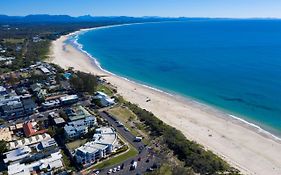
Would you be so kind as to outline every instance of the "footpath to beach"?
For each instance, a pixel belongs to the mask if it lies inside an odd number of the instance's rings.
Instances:
[[[59,65],[64,68],[72,67],[76,70],[92,73],[98,75],[105,75],[105,79],[118,88],[118,93],[122,95],[125,99],[140,106],[152,112],[158,117],[166,123],[180,130],[187,138],[195,141],[219,155],[233,166],[237,168],[244,174],[277,175],[281,175],[281,142],[268,135],[258,133],[258,130],[238,120],[232,118],[221,112],[196,102],[185,100],[179,97],[170,95],[141,85],[124,79],[101,70],[89,56],[70,45],[64,43],[68,36],[63,36],[52,43],[50,59],[49,61]],[[146,99],[150,99],[149,103]]]

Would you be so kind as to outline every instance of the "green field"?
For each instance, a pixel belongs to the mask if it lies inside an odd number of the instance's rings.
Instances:
[[[102,84],[98,84],[97,89],[97,91],[99,91],[103,92],[109,96],[113,96],[114,93],[112,89],[109,87]]]
[[[77,148],[81,146],[87,142],[87,139],[82,139],[84,140],[78,139],[80,140],[77,140],[70,142],[66,144],[67,148],[72,151]]]
[[[102,163],[99,163],[95,166],[93,167],[96,169],[102,169],[106,167],[120,164],[124,161],[137,155],[138,153],[138,152],[135,148],[134,149],[131,145],[128,152],[127,150],[127,152],[122,154],[121,152],[121,154],[117,156],[101,162]]]

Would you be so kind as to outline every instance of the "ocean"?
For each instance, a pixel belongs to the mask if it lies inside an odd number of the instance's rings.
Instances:
[[[276,135],[281,136],[281,20],[193,20],[182,22],[172,22],[137,24],[96,29],[80,33],[77,40],[84,50],[97,59],[103,69],[137,82],[174,94],[178,95],[204,103],[255,124]]]

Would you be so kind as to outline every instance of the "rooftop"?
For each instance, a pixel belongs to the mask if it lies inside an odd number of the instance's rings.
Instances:
[[[6,154],[6,158],[4,160],[5,163],[11,162],[22,159],[26,157],[30,156],[31,150],[28,146],[24,146],[19,148],[18,148],[14,150],[4,153],[5,156]]]
[[[24,123],[23,128],[24,132],[27,137],[38,134],[42,134],[46,132],[48,130],[43,129],[45,130],[37,130],[36,127],[37,123],[36,122],[32,122],[31,121]]]
[[[73,100],[78,99],[78,96],[76,95],[69,95],[61,97],[60,96],[60,100],[63,101]]]
[[[13,149],[19,148],[20,147],[34,144],[40,142],[44,140],[47,140],[51,138],[49,134],[43,133],[45,134],[41,134],[27,138],[26,138],[19,140],[13,141],[8,143],[8,146],[10,150]]]
[[[113,145],[115,142],[117,138],[117,136],[113,128],[105,127],[104,127],[97,129],[98,131],[98,133],[94,134],[94,141],[88,142],[86,143],[82,146],[76,149],[76,152],[80,152],[85,153],[83,154],[90,153],[91,154],[96,152],[100,150],[106,149],[108,145]]]

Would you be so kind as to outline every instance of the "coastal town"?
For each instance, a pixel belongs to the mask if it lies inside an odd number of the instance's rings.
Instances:
[[[234,70],[220,74],[217,68],[231,64],[220,64],[217,57],[213,57],[211,51],[217,49],[224,52],[231,50],[219,49],[226,47],[219,40],[224,32],[237,33],[232,27],[239,27],[238,23],[248,25],[249,20],[240,20],[155,17],[135,17],[119,16],[115,17],[52,15],[36,15],[18,16],[0,15],[0,175],[50,175],[54,174],[65,175],[95,175],[99,174],[138,175],[219,175],[262,174],[281,175],[281,159],[278,153],[281,149],[280,139],[268,130],[247,120],[237,114],[233,114],[207,102],[212,98],[193,98],[192,93],[204,94],[209,93],[228,104],[238,104],[253,112],[258,108],[267,114],[279,108],[274,108],[258,97],[259,104],[247,100],[246,95],[256,100],[256,95],[249,91],[245,94],[239,91],[244,90],[240,84],[227,78],[230,74],[238,76]],[[216,33],[211,38],[218,47],[201,51],[201,46],[212,31]],[[192,49],[196,55],[189,57],[186,51]],[[173,30],[181,29],[177,38],[173,34]],[[228,90],[225,83],[226,79],[232,83]],[[245,72],[264,68],[259,66],[249,71],[245,65]],[[188,35],[191,40],[186,43],[186,38],[179,35]],[[259,26],[268,20],[255,21]],[[209,31],[205,26],[214,26],[214,30]],[[224,31],[221,26],[229,26],[229,31]],[[197,43],[197,36],[189,35],[191,31],[200,37]],[[266,118],[273,119],[272,115],[262,115]],[[196,71],[201,78],[193,76]],[[214,92],[210,90],[209,85],[213,85]],[[180,94],[180,89],[189,93]],[[170,58],[168,54],[178,52]],[[230,37],[227,41],[234,45]],[[184,59],[190,59],[196,62],[190,62]],[[273,86],[277,92],[279,86]],[[201,86],[191,86],[197,83]],[[205,58],[211,62],[204,62]]]
[[[37,62],[37,63],[16,71],[6,73],[1,75],[0,98],[1,126],[0,133],[1,146],[3,153],[3,159],[2,166],[6,171],[8,175],[43,174],[66,174],[73,172],[84,174],[132,174],[148,172],[152,171],[159,166],[156,155],[142,140],[143,136],[136,130],[132,134],[131,129],[132,126],[128,123],[124,124],[119,120],[120,116],[116,116],[110,111],[127,111],[126,107],[119,105],[114,88],[99,78],[97,79],[99,90],[92,94],[78,92],[73,88],[70,80],[72,76],[75,76],[75,72],[71,70],[64,71],[56,66],[43,62]]]

